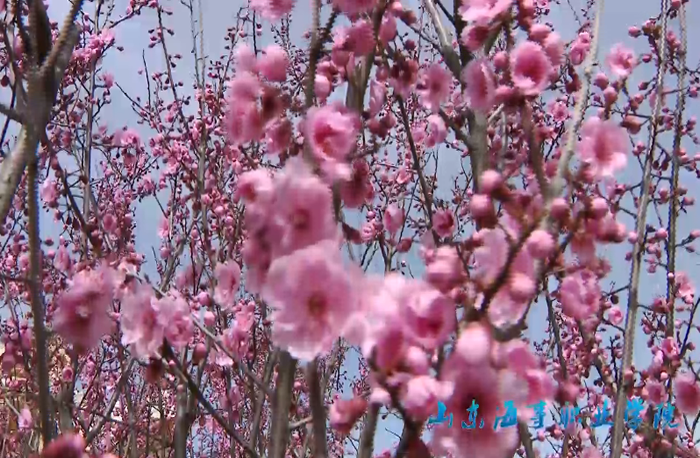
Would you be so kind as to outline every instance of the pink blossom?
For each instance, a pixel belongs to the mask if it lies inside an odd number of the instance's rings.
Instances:
[[[637,64],[637,61],[633,51],[619,43],[614,45],[607,58],[607,63],[614,74],[621,78],[627,78]]]
[[[273,22],[277,21],[286,15],[290,13],[294,6],[295,2],[294,0],[251,0],[251,8],[257,11],[266,19]]]
[[[428,133],[425,139],[425,145],[427,148],[431,148],[445,141],[447,137],[447,128],[442,118],[438,115],[433,114],[429,116],[427,120],[428,128],[427,127]]]
[[[396,19],[393,15],[389,14],[385,14],[382,20],[380,28],[378,37],[381,42],[386,45],[392,41],[396,37],[397,33],[397,23]]]
[[[257,78],[253,75],[249,73],[241,73],[234,78],[231,82],[226,96],[227,108],[224,125],[230,141],[236,145],[258,140],[263,135],[263,121],[258,109],[257,100],[262,92],[262,88]]]
[[[384,84],[372,79],[370,83],[370,94],[369,109],[370,117],[374,117],[380,112],[382,107],[384,104],[386,96],[386,88]]]
[[[358,120],[356,116],[337,104],[333,104],[318,108],[312,108],[309,112],[305,123],[306,135],[310,143],[313,154],[324,164],[336,167],[344,162],[355,147],[358,133]]]
[[[85,440],[82,436],[75,434],[63,434],[56,438],[43,449],[41,454],[41,458],[88,458],[88,454],[84,452],[86,445]]]
[[[464,279],[464,273],[461,260],[454,247],[442,246],[436,250],[433,259],[426,265],[426,280],[432,285],[440,291],[445,294],[454,288],[459,286]]]
[[[367,401],[360,397],[356,397],[349,400],[336,399],[331,406],[329,412],[329,420],[332,428],[345,435],[349,434],[355,424],[364,414],[368,405]]]
[[[42,182],[39,193],[41,198],[49,207],[54,208],[58,205],[59,192],[56,180],[52,179],[47,179]]]
[[[694,299],[695,289],[693,284],[688,275],[684,272],[676,272],[674,278],[677,290],[678,296],[687,304],[692,304]]]
[[[474,22],[480,25],[488,25],[495,19],[509,10],[514,0],[466,0],[460,9],[460,13],[464,21],[469,22]]]
[[[434,414],[437,410],[437,402],[445,399],[449,397],[453,390],[453,384],[448,382],[441,382],[428,375],[420,375],[422,376],[413,377],[407,382],[401,394],[401,402],[405,409],[413,418],[423,420]]]
[[[422,282],[412,283],[411,288],[405,291],[406,297],[405,302],[407,306],[404,310],[405,316],[406,334],[413,343],[429,350],[435,350],[446,341],[448,335],[454,331],[456,321],[455,314],[455,305],[452,300],[427,284]]]
[[[376,3],[376,0],[333,0],[333,4],[342,12],[351,17],[353,17],[373,9]]]
[[[289,61],[286,51],[278,45],[274,44],[265,48],[261,57],[257,60],[256,69],[266,78],[271,81],[282,82],[286,81],[287,68]]]
[[[135,356],[141,358],[153,357],[158,355],[163,342],[164,334],[164,329],[160,326],[158,312],[154,306],[157,301],[150,286],[139,283],[126,293],[121,302],[121,312],[120,321],[122,333],[122,345],[131,345],[131,349]]]
[[[441,103],[445,101],[449,96],[451,87],[451,74],[439,64],[431,64],[427,69],[422,72],[417,88],[417,92],[420,98],[422,105],[428,110],[435,112],[439,110]]]
[[[608,320],[614,325],[619,325],[622,323],[623,319],[623,314],[619,307],[615,306],[612,306],[608,311]]]
[[[579,143],[578,152],[581,159],[590,165],[592,174],[599,178],[612,176],[615,172],[624,168],[627,163],[628,142],[624,130],[613,121],[603,121],[596,116],[586,121],[581,130],[582,139]]]
[[[573,65],[580,65],[584,60],[590,49],[591,41],[590,33],[585,32],[581,32],[572,45],[570,51],[569,56]]]
[[[472,107],[477,110],[484,112],[488,112],[493,106],[495,102],[495,76],[491,68],[486,60],[482,58],[473,60],[466,66],[461,75],[462,79],[466,84],[466,92]]]
[[[514,86],[525,96],[535,96],[542,92],[549,84],[549,78],[552,71],[552,65],[547,55],[542,47],[537,43],[530,41],[524,41],[519,44],[511,54],[510,61],[512,75],[511,75]]]
[[[295,250],[303,248],[326,239],[333,239],[338,236],[337,227],[332,210],[332,192],[309,168],[307,164],[298,156],[288,161],[283,171],[275,177],[274,204],[277,209],[273,219],[274,225],[271,229],[274,240],[270,240],[275,256],[286,255]]]
[[[243,73],[247,72],[250,73],[254,72],[256,65],[257,58],[253,49],[246,43],[242,43],[235,47],[234,55],[236,66],[236,71]]]
[[[451,383],[454,387],[454,391],[445,401],[448,414],[453,414],[454,424],[451,429],[446,422],[435,428],[432,443],[435,452],[441,454],[449,453],[452,457],[461,458],[476,456],[480,458],[502,458],[517,448],[518,440],[517,428],[500,428],[494,430],[493,426],[497,416],[502,415],[503,406],[506,399],[510,397],[502,380],[502,374],[486,362],[482,364],[467,364],[458,353],[453,353],[444,364],[441,381]],[[478,405],[478,415],[474,429],[463,429],[460,425],[470,423],[468,410],[473,404]],[[478,427],[481,421],[485,422],[483,428]]]
[[[214,295],[214,300],[222,306],[226,308],[233,306],[235,303],[235,298],[240,284],[241,270],[238,264],[234,261],[218,264],[215,269],[214,274],[217,280]]]
[[[567,275],[562,282],[559,290],[562,309],[565,314],[576,319],[583,320],[598,312],[599,307],[601,291],[595,274],[589,270],[583,269],[571,274]]]
[[[565,48],[563,41],[560,36],[556,31],[552,31],[546,38],[542,44],[543,47],[553,66],[558,67],[562,64]]]
[[[60,334],[65,341],[75,346],[78,351],[87,351],[96,345],[102,337],[110,332],[112,325],[109,315],[115,291],[114,286],[114,272],[105,266],[92,270],[84,270],[75,275],[71,281],[69,288],[56,299],[56,310],[53,320],[53,326],[55,331]]]
[[[676,406],[682,414],[695,415],[700,411],[700,387],[697,382],[694,375],[690,373],[682,373],[675,377],[673,385],[673,390],[676,397]]]
[[[32,416],[31,412],[29,408],[25,406],[22,409],[18,418],[18,427],[23,430],[32,428],[34,422]]]
[[[433,216],[433,227],[438,236],[443,237],[448,237],[452,235],[455,229],[455,221],[454,214],[448,210],[440,209]]]
[[[281,119],[276,121],[275,121],[266,128],[265,138],[266,142],[266,152],[269,154],[278,154],[286,150],[290,144],[293,131],[292,123],[287,119]]]
[[[275,260],[271,265],[261,296],[275,309],[272,316],[273,328],[273,338],[276,344],[286,349],[294,356],[300,359],[309,360],[330,350],[336,339],[343,334],[357,309],[358,299],[354,275],[343,265],[337,241],[324,241],[296,251],[289,255]]]
[[[668,395],[667,396],[665,385],[655,380],[651,380],[646,382],[645,389],[648,395],[648,400],[655,405],[659,405],[667,401]]]
[[[340,192],[343,202],[350,208],[358,208],[373,197],[374,193],[374,189],[369,175],[370,171],[369,166],[365,160],[361,159],[356,159],[351,166],[351,170],[350,179],[340,183]]]
[[[357,56],[364,56],[369,54],[374,50],[375,44],[373,25],[369,20],[364,19],[356,22],[347,30],[347,47]]]
[[[240,361],[248,354],[248,342],[250,329],[252,320],[242,320],[236,319],[230,327],[222,333],[222,345],[233,355]],[[234,362],[227,354],[221,351],[217,351],[216,358],[216,363],[222,366],[231,366]]]
[[[395,204],[390,204],[384,213],[383,222],[388,232],[393,235],[400,229],[403,224],[404,220],[404,211]]]
[[[163,329],[163,335],[174,348],[179,350],[186,346],[193,335],[193,325],[190,315],[190,307],[186,299],[177,291],[171,291],[165,296],[157,300],[152,300],[151,304],[157,316],[157,325]]]

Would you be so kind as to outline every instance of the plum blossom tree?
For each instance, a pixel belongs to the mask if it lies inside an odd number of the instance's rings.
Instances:
[[[662,0],[657,15],[628,30],[628,40],[606,49],[600,39],[605,0],[588,0],[578,13],[570,3],[551,0],[331,0],[250,0],[233,17],[220,58],[207,57],[200,0],[66,1],[67,17],[59,24],[41,0],[14,0],[1,4],[0,81],[4,94],[0,171],[0,332],[0,457],[328,457],[349,454],[370,457],[695,457],[700,408],[695,316],[699,305],[689,264],[700,230],[689,227],[694,208],[692,177],[700,178],[692,101],[697,98],[700,76],[688,55],[687,0]],[[142,60],[143,94],[127,89],[105,57],[124,53],[118,31],[130,22],[149,29],[150,40]],[[171,49],[176,15],[191,19],[192,62]],[[403,428],[388,451],[376,446],[389,416]],[[116,97],[128,103],[134,113],[119,113],[120,124],[104,115]],[[511,428],[495,428],[507,405],[518,409]],[[440,402],[452,416],[455,425],[431,423]],[[552,17],[577,16],[579,28],[572,33],[554,22]],[[311,25],[303,37],[293,37],[292,28],[310,11]],[[160,241],[144,250],[136,238],[152,232]],[[532,424],[543,401],[552,423]],[[563,421],[575,407],[579,421]],[[469,429],[479,418],[487,426]]]

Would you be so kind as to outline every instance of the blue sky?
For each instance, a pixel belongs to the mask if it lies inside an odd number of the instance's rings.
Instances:
[[[154,11],[147,10],[142,16],[128,21],[118,27],[115,32],[119,45],[125,46],[122,53],[111,51],[102,66],[115,75],[117,82],[132,95],[145,95],[144,77],[137,72],[142,68],[141,53],[145,50],[150,71],[162,70],[163,62],[161,48],[147,49],[148,31],[158,23]],[[645,51],[640,40],[633,40],[627,34],[627,28],[657,14],[660,2],[648,0],[607,0],[605,9],[600,41],[603,56],[613,43],[621,42],[640,51]],[[224,53],[224,36],[226,28],[235,25],[235,13],[243,3],[238,0],[202,0],[205,32],[205,52],[209,58],[217,57]],[[165,18],[167,26],[177,31],[175,36],[166,38],[171,52],[183,54],[184,58],[175,72],[186,84],[193,79],[194,73],[191,54],[190,18],[177,0],[163,0],[163,4],[175,10],[177,14]],[[147,255],[147,268],[153,268],[152,247],[157,248],[160,242],[156,232],[160,218],[154,218],[155,202],[146,202],[137,208],[138,229],[136,242],[138,251]],[[102,122],[107,123],[111,132],[125,126],[139,129],[145,141],[149,136],[148,131],[137,126],[129,101],[115,88],[112,92],[112,103],[102,116]],[[566,40],[573,38],[578,26],[573,10],[578,10],[585,2],[581,0],[562,0],[563,6],[552,4],[553,11],[549,19]],[[613,273],[610,279],[619,285],[626,284],[629,273],[623,254],[630,249],[629,243],[605,248],[613,264]],[[392,446],[401,432],[401,422],[390,417],[380,423],[375,443],[377,452]],[[438,178],[441,183],[450,183],[461,159],[454,151],[438,150]],[[291,35],[301,43],[301,36],[310,26],[309,0],[298,0],[293,15]],[[700,19],[700,10],[692,1],[687,7],[689,55],[688,66],[694,66],[698,58],[691,45],[698,41],[698,33],[691,24]],[[643,273],[642,286],[640,293],[643,302],[654,296],[665,293],[665,279],[659,274],[654,276]],[[541,337],[546,327],[546,311],[539,303],[530,314],[528,336],[535,338]],[[678,269],[688,272],[696,282],[696,257],[679,252]],[[684,238],[693,227],[691,221],[698,221],[695,209],[679,219],[679,238]],[[650,362],[642,338],[639,334],[635,362],[638,367],[644,367]],[[53,19],[62,18],[68,4],[66,0],[51,0],[49,12]],[[628,168],[620,177],[620,181],[631,181],[639,175],[639,169],[631,159]],[[49,216],[43,220],[43,236],[58,235]],[[125,11],[127,0],[116,0],[116,12]],[[634,79],[649,78],[647,65]],[[270,44],[269,34],[259,39],[259,46]],[[414,267],[420,264],[412,255],[405,260]],[[92,13],[95,6],[94,2],[86,4],[85,13]],[[689,99],[690,113],[698,114],[693,101]],[[697,186],[691,185],[689,195],[697,195]],[[686,143],[685,147],[694,155],[694,145]],[[681,183],[693,177],[684,173],[681,177]],[[675,87],[675,78],[666,82],[666,86]],[[647,140],[644,129],[637,140]],[[352,373],[354,365],[352,359],[347,364]],[[412,0],[404,3],[415,7],[417,2]],[[633,223],[623,220],[631,230]],[[335,95],[344,99],[344,91]],[[156,278],[155,272],[151,270],[150,275]],[[621,305],[627,298],[621,296]],[[650,218],[656,216],[651,211]]]

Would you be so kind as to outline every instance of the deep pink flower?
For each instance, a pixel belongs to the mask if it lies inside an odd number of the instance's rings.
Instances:
[[[573,65],[580,65],[584,60],[590,49],[591,43],[591,39],[590,35],[586,32],[581,32],[571,46],[569,56]]]
[[[559,294],[563,312],[567,315],[576,319],[583,320],[595,314],[599,309],[601,298],[600,299],[601,292],[598,280],[592,271],[585,269],[567,275],[561,283]]]
[[[285,118],[273,122],[265,129],[266,151],[269,154],[278,154],[286,150],[290,145],[292,139],[293,129],[291,122]]]
[[[397,35],[397,22],[395,17],[391,14],[385,14],[382,20],[379,32],[378,37],[381,43],[386,44],[390,43]]]
[[[289,61],[286,51],[276,43],[265,48],[262,55],[257,61],[256,67],[257,71],[270,81],[283,82],[286,80],[287,68]]]
[[[318,108],[313,108],[309,111],[305,124],[305,132],[313,153],[322,163],[322,167],[326,165],[332,168],[344,165],[347,157],[355,147],[359,128],[358,124],[359,120],[356,116],[337,104],[333,104]],[[337,170],[331,172],[334,176]]]
[[[332,211],[332,193],[329,187],[320,180],[312,171],[303,159],[297,156],[287,161],[284,169],[275,178],[274,205],[276,209],[274,215],[272,233],[274,240],[270,240],[275,256],[286,255],[295,250],[303,248],[326,239],[335,239],[338,235],[338,229]]]
[[[369,20],[364,19],[356,22],[347,30],[347,40],[346,44],[349,50],[353,52],[357,56],[364,56],[369,54],[374,50],[375,44],[373,25]]]
[[[358,308],[357,283],[355,277],[342,262],[338,243],[334,241],[325,241],[296,251],[289,255],[275,260],[271,266],[261,295],[274,309],[271,319],[273,323],[273,338],[276,344],[286,349],[295,357],[305,360],[310,360],[330,350],[336,339],[343,334]]]
[[[213,299],[223,307],[227,308],[233,306],[236,300],[236,295],[240,286],[241,270],[238,264],[231,260],[225,263],[221,263],[217,264],[214,273],[217,281]]]
[[[264,18],[272,22],[277,21],[286,15],[290,13],[294,6],[295,2],[294,0],[251,0],[251,8],[259,12],[262,16]]]
[[[692,415],[697,414],[700,410],[700,387],[692,373],[683,373],[678,375],[674,379],[673,389],[676,399],[676,405],[681,413]]]
[[[614,45],[607,58],[607,63],[614,74],[621,78],[627,78],[637,64],[637,61],[634,52],[623,45],[619,43]]]
[[[110,311],[115,292],[115,276],[113,270],[106,267],[100,267],[93,270],[83,270],[74,276],[68,289],[56,299],[56,311],[53,317],[53,328],[67,342],[75,346],[78,351],[88,351],[98,343],[102,337],[110,332],[112,321],[108,314]]]
[[[432,64],[422,72],[419,81],[417,88],[417,92],[420,98],[422,105],[428,110],[436,113],[439,109],[441,104],[449,97],[451,88],[451,74],[439,64]]]
[[[464,21],[469,22],[474,22],[480,25],[488,25],[495,19],[509,10],[514,0],[466,0],[460,9],[460,13]]]
[[[356,159],[351,166],[351,172],[350,179],[340,183],[340,194],[345,205],[350,208],[358,208],[373,197],[374,193],[374,189],[370,177],[370,171],[369,166],[364,159]]]
[[[486,59],[473,59],[464,69],[461,76],[463,81],[466,85],[466,93],[469,99],[471,107],[482,112],[488,112],[493,106],[495,102],[495,76]]]
[[[628,143],[624,129],[611,120],[603,121],[596,116],[586,121],[581,130],[581,140],[578,147],[578,153],[581,159],[589,164],[592,173],[599,178],[612,176],[615,172],[624,168],[627,162]]]
[[[514,86],[525,96],[535,96],[540,94],[549,84],[549,80],[552,69],[552,65],[547,55],[542,47],[537,43],[530,41],[524,41],[519,44],[511,54],[510,63],[512,75],[511,75]]]

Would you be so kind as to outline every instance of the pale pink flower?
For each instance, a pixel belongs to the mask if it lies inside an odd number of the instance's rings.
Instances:
[[[677,293],[683,301],[687,304],[692,304],[694,299],[695,289],[693,284],[688,275],[684,272],[676,272],[674,278],[677,290]]]
[[[275,207],[273,232],[274,240],[270,240],[275,256],[285,255],[323,240],[337,237],[338,231],[332,210],[332,191],[312,171],[303,159],[298,156],[287,161],[285,167],[275,178],[274,203]]]
[[[329,412],[329,419],[331,427],[340,433],[345,435],[349,434],[355,424],[364,414],[367,408],[368,404],[366,400],[360,397],[356,397],[349,400],[336,399],[331,406]]]
[[[236,67],[237,72],[243,73],[246,72],[250,73],[254,72],[256,65],[257,58],[254,51],[250,45],[246,43],[242,43],[237,45],[234,51],[234,56]]]
[[[257,61],[256,70],[270,81],[283,82],[286,80],[286,74],[289,61],[286,51],[276,43],[265,48],[262,55]]]
[[[257,101],[262,92],[262,87],[258,79],[250,73],[240,73],[231,82],[226,97],[227,108],[223,124],[230,141],[235,145],[259,140],[263,133],[263,121],[259,111]]]
[[[390,204],[387,208],[384,213],[383,220],[385,227],[389,233],[393,235],[400,229],[403,224],[405,215],[403,209],[399,208],[396,204]]]
[[[421,73],[416,90],[420,98],[422,105],[428,110],[435,112],[439,110],[441,103],[445,101],[450,95],[451,83],[451,75],[444,67],[436,63],[431,65]]]
[[[676,397],[676,402],[675,404],[681,413],[692,415],[697,414],[700,409],[700,387],[697,382],[694,375],[690,373],[683,373],[678,375],[674,378],[673,391]]]
[[[370,117],[375,117],[381,110],[384,104],[387,90],[384,84],[373,79],[372,79],[370,83],[370,92],[369,111]]]
[[[248,338],[250,327],[247,322],[240,322],[236,319],[229,328],[223,332],[221,342],[224,348],[240,361],[247,355],[249,343]],[[216,363],[224,367],[232,365],[235,362],[225,353],[219,350],[216,355]]]
[[[21,411],[18,420],[18,427],[23,430],[32,428],[34,422],[32,416],[31,412],[29,408],[25,406]]]
[[[462,264],[456,249],[449,246],[440,246],[435,252],[433,257],[426,267],[426,280],[432,285],[443,293],[446,294],[454,288],[459,286],[464,279],[464,272]]]
[[[437,402],[448,398],[451,395],[454,388],[452,383],[446,382],[440,382],[433,377],[428,375],[422,375],[409,379],[401,393],[401,402],[405,409],[414,419],[425,420],[437,411]]]
[[[514,0],[466,0],[460,9],[460,13],[464,21],[469,22],[474,22],[480,25],[488,25],[495,19],[509,10]]]
[[[569,54],[569,56],[573,65],[580,65],[584,60],[590,49],[591,43],[591,39],[590,35],[586,32],[581,32],[572,45]]]
[[[542,44],[543,47],[553,66],[556,67],[560,66],[562,63],[565,50],[565,46],[563,41],[560,35],[556,31],[552,31],[546,38]]]
[[[322,74],[316,74],[314,82],[314,93],[321,103],[325,103],[332,90],[332,84],[328,77]]]
[[[124,295],[121,301],[121,310],[120,321],[122,333],[122,345],[131,345],[131,350],[137,358],[142,358],[154,357],[158,355],[163,342],[164,330],[159,323],[158,311],[153,307],[156,300],[151,287],[145,284],[139,283]]]
[[[454,425],[450,428],[446,422],[435,428],[431,444],[437,454],[448,454],[456,458],[478,457],[483,458],[502,458],[515,449],[519,440],[516,428],[499,428],[494,430],[493,426],[497,416],[504,415],[504,401],[510,398],[506,393],[501,374],[485,361],[480,364],[469,364],[462,359],[459,352],[454,352],[443,365],[442,381],[451,383],[454,387],[453,393],[445,400],[448,414],[452,414]],[[478,407],[475,429],[462,429],[462,424],[471,424],[468,410],[474,402]],[[482,428],[478,427],[481,421],[485,422]]]
[[[549,80],[552,69],[552,65],[542,46],[532,41],[524,41],[519,44],[511,54],[510,59],[511,77],[514,85],[524,96],[535,96],[540,94],[549,84]]]
[[[309,111],[305,124],[305,131],[307,139],[310,143],[312,152],[322,163],[322,167],[326,165],[332,168],[343,164],[356,145],[359,128],[359,118],[338,104],[332,104],[319,108],[313,108]]]
[[[251,8],[257,11],[266,19],[273,22],[277,21],[286,15],[290,13],[294,6],[295,2],[294,0],[251,0]]]
[[[493,106],[495,102],[495,76],[491,68],[484,58],[472,60],[464,69],[461,76],[463,81],[466,85],[466,93],[469,99],[471,107],[482,112],[488,112]]]
[[[602,454],[600,452],[596,447],[590,446],[583,450],[581,457],[582,458],[603,458]]]
[[[581,159],[590,165],[592,174],[599,178],[612,177],[615,172],[624,168],[627,162],[628,143],[624,129],[611,120],[603,121],[599,118],[593,117],[586,121],[581,130],[581,140],[578,146],[578,153]]]
[[[376,3],[376,0],[333,0],[333,4],[342,12],[348,16],[353,17],[373,9]]]
[[[221,263],[217,264],[214,273],[217,281],[214,293],[214,300],[225,308],[232,307],[235,303],[236,294],[240,285],[241,270],[238,264],[231,260],[225,263]]]
[[[98,343],[102,337],[110,332],[112,324],[111,319],[108,314],[111,310],[115,292],[114,280],[115,276],[113,270],[104,266],[91,270],[84,270],[75,275],[71,281],[69,288],[56,299],[56,311],[53,317],[53,328],[67,342],[73,345],[79,351],[88,351]]]
[[[597,279],[594,273],[586,269],[584,269],[567,275],[562,282],[559,291],[562,309],[565,314],[575,319],[583,320],[597,313],[600,305],[601,297],[601,290]]]
[[[443,120],[439,115],[434,114],[427,117],[427,128],[428,132],[425,138],[425,145],[428,149],[444,142],[447,137],[447,128]]]
[[[405,297],[404,302],[407,306],[403,309],[406,334],[411,342],[429,350],[434,350],[444,343],[448,337],[455,329],[456,318],[455,313],[455,305],[452,300],[424,282],[415,282],[404,291]]]
[[[163,329],[163,335],[174,348],[179,350],[185,347],[193,336],[193,324],[190,315],[190,307],[186,299],[177,290],[173,290],[158,300],[152,300],[151,304],[157,316],[158,325]]]
[[[502,229],[482,229],[477,234],[481,242],[480,246],[474,250],[474,255],[476,268],[473,272],[473,278],[485,287],[491,285],[496,279],[505,265],[507,258],[509,249],[506,234]]]
[[[39,193],[41,198],[49,207],[54,208],[58,205],[59,192],[56,180],[52,179],[47,179],[42,182]]]
[[[634,52],[623,45],[619,43],[614,45],[609,54],[606,61],[612,72],[620,78],[627,78],[637,64],[637,61]]]
[[[85,439],[81,436],[77,434],[62,434],[49,443],[42,451],[41,458],[88,458],[88,454],[84,452],[86,445]]]
[[[261,295],[274,309],[272,316],[274,342],[299,359],[310,360],[330,350],[334,342],[345,330],[357,310],[358,300],[355,276],[344,266],[340,255],[339,246],[336,241],[325,241],[296,251],[289,255],[275,260],[271,266]]]
[[[608,320],[614,325],[619,325],[622,323],[623,319],[623,314],[619,307],[615,306],[612,306],[608,311]]]

